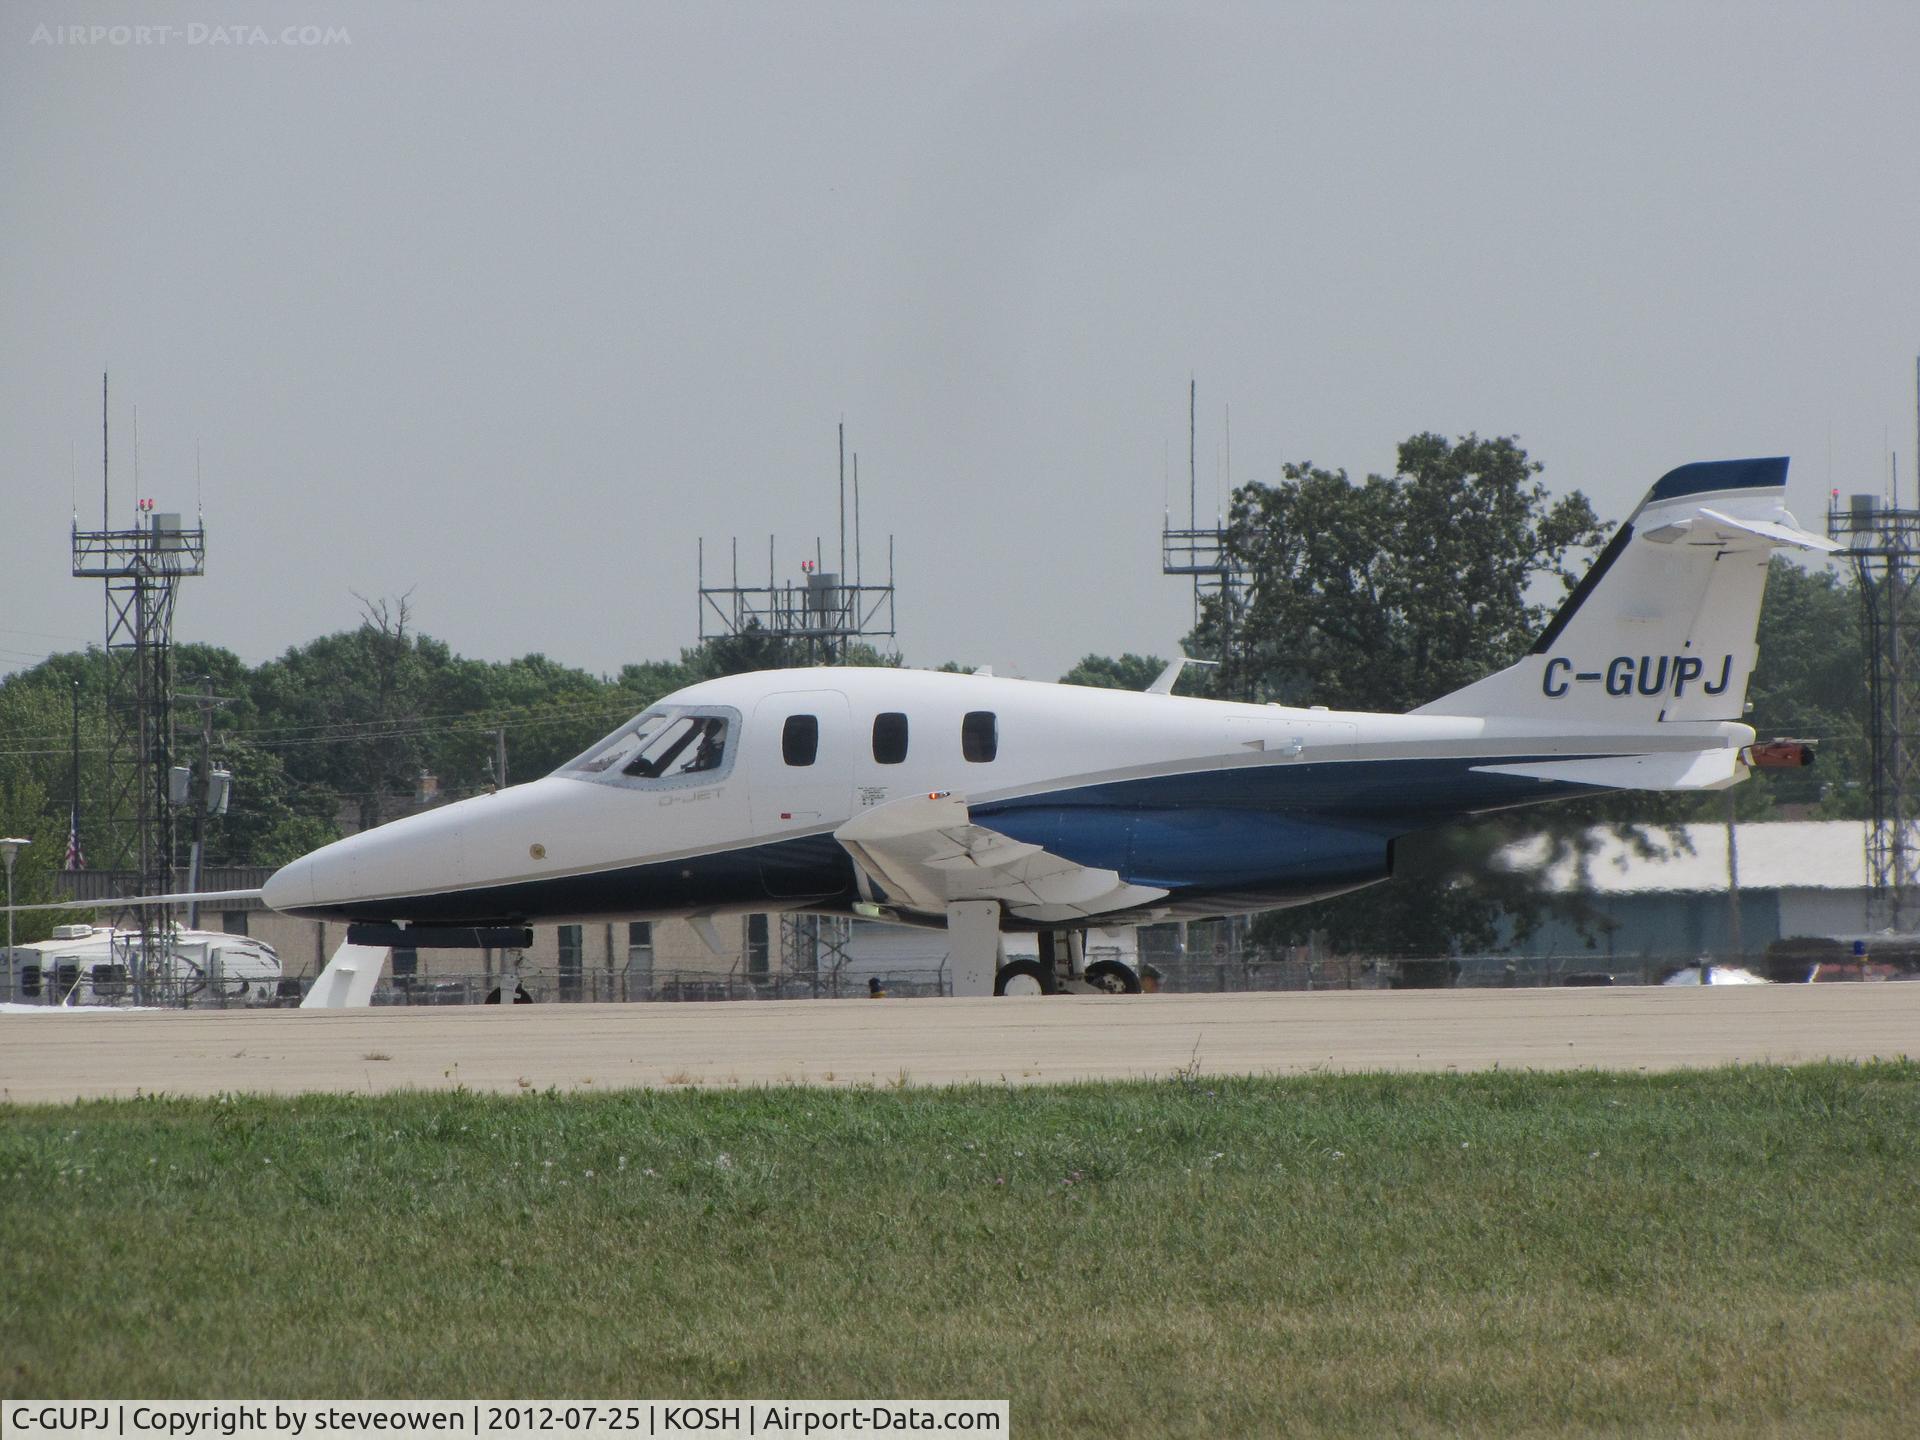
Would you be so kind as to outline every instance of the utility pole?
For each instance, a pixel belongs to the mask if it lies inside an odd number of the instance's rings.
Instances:
[[[508,785],[506,734],[505,726],[495,728],[495,781],[497,789],[505,789]]]
[[[193,834],[189,863],[189,891],[199,893],[205,852],[206,825],[209,818],[226,814],[231,797],[232,775],[228,770],[214,768],[211,758],[212,718],[216,705],[230,703],[232,698],[212,694],[212,676],[202,675],[198,703],[200,711],[200,756],[196,782],[186,788],[185,801],[194,805]],[[187,929],[197,928],[198,900],[187,901]]]
[[[4,863],[6,882],[7,926],[7,958],[9,974],[14,969],[14,874],[17,855],[21,849],[31,844],[30,839],[22,837],[0,838],[0,862]],[[45,1003],[52,1004],[54,986],[49,984],[47,962],[43,959],[41,967],[41,987]],[[59,965],[55,964],[52,971],[57,978]]]
[[[81,802],[80,795],[80,749],[79,736],[80,682],[75,680],[71,688],[72,712],[71,753],[71,779],[70,854],[63,863],[70,869],[79,869],[79,861],[84,852],[80,842],[79,822]]]
[[[1744,957],[1740,892],[1737,851],[1735,804],[1735,791],[1730,788],[1726,793],[1726,817],[1728,864],[1729,912],[1729,945],[1735,957]]]
[[[189,890],[196,893],[200,890],[207,816],[211,806],[211,738],[214,701],[211,676],[203,676],[199,704],[201,727],[200,760],[193,821],[193,836],[191,848]],[[187,925],[188,930],[197,928],[198,900],[188,900]]]

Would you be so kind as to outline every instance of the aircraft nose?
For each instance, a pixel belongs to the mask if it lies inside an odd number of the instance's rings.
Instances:
[[[292,912],[314,903],[313,855],[308,855],[283,865],[268,878],[263,886],[261,900],[268,908],[285,913]]]
[[[347,920],[448,919],[458,911],[462,893],[538,880],[565,863],[559,855],[549,856],[548,846],[559,849],[583,793],[605,787],[583,787],[572,781],[543,780],[406,817],[329,844],[275,871],[263,889],[263,901],[274,909],[321,918]]]

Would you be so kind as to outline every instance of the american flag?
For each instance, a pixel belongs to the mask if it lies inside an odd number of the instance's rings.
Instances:
[[[78,815],[77,808],[71,813],[69,838],[63,868],[68,871],[77,871],[86,869],[86,863],[78,832]]]

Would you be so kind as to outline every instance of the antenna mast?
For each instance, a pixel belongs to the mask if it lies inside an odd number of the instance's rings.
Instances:
[[[150,501],[138,500],[134,525],[121,531],[111,528],[107,375],[103,371],[103,525],[99,531],[80,531],[75,517],[72,538],[72,575],[104,581],[107,748],[104,820],[95,857],[105,868],[121,871],[135,893],[160,894],[174,890],[175,809],[186,801],[174,769],[172,626],[179,581],[204,573],[205,535],[200,521],[187,528],[178,513],[156,513]],[[171,917],[144,905],[123,920],[125,943],[116,936],[114,963],[124,965],[137,1001],[143,1001],[160,972],[162,954],[171,944]]]

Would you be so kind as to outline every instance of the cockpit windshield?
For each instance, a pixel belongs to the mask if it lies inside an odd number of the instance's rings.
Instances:
[[[734,717],[731,712],[656,706],[563,767],[559,773],[628,784],[649,784],[689,781],[700,784],[716,779],[729,766],[729,735]]]

